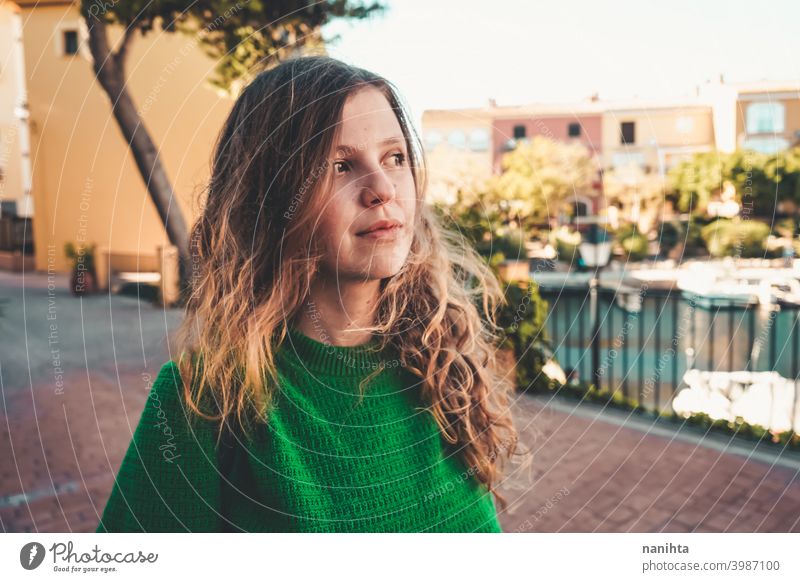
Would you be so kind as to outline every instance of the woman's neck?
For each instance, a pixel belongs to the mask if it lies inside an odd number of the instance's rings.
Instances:
[[[358,346],[369,342],[373,333],[366,331],[355,331],[374,324],[376,307],[380,288],[380,279],[365,281],[334,281],[332,285],[329,281],[318,281],[313,285],[310,296],[293,321],[293,325],[305,335],[322,343],[337,346]]]

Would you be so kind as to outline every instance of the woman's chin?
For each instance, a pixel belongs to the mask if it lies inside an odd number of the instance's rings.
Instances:
[[[366,274],[366,278],[369,280],[379,280],[389,278],[395,276],[401,270],[401,266],[397,267],[375,268],[373,265]]]
[[[364,268],[360,271],[362,280],[380,280],[395,276],[401,269],[404,263],[397,261],[388,261],[384,264],[377,264],[374,262],[368,265],[364,265]]]

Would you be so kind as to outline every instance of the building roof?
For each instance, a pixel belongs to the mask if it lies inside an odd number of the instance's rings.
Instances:
[[[653,99],[642,99],[600,100],[595,97],[581,101],[568,103],[533,103],[509,106],[498,106],[491,100],[487,106],[474,108],[448,109],[434,109],[423,111],[423,117],[431,122],[437,118],[452,118],[458,116],[475,119],[490,120],[562,116],[571,116],[640,111],[649,111],[661,109],[677,110],[701,109],[710,110],[713,104],[708,97],[708,90],[716,88],[723,89],[741,97],[774,93],[796,93],[800,98],[800,81],[776,81],[762,80],[758,81],[732,83],[724,82],[707,83],[698,88],[698,95],[671,98]]]
[[[754,93],[765,93],[788,92],[793,92],[800,93],[800,82],[796,81],[769,81],[764,80],[760,81],[737,83],[730,83],[729,85],[738,91],[739,94]]]
[[[682,110],[697,109],[710,110],[711,106],[706,99],[699,97],[679,97],[670,99],[634,99],[605,102],[604,112],[613,113],[625,111],[642,111],[665,110]]]
[[[650,111],[658,109],[682,110],[693,109],[711,110],[708,102],[698,97],[683,97],[681,98],[652,100],[638,99],[606,101],[598,100],[588,100],[580,102],[566,103],[534,103],[516,106],[490,106],[479,108],[443,110],[442,109],[426,110],[423,114],[423,118],[427,121],[435,121],[437,117],[450,119],[460,116],[472,119],[494,120],[545,117],[564,116],[576,116],[601,115],[605,113],[628,111]]]

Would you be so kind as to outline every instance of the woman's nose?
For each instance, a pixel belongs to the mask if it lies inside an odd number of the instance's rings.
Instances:
[[[396,197],[395,187],[387,175],[382,169],[379,169],[364,178],[364,182],[362,192],[363,203],[367,206],[371,206],[376,204],[385,203]]]

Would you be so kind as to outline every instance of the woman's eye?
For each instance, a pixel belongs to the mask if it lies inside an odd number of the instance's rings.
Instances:
[[[344,161],[333,161],[333,167],[336,174],[340,174],[349,171],[350,167],[348,162]],[[403,166],[406,162],[406,154],[398,152],[391,156],[395,161],[395,165],[398,167]]]

